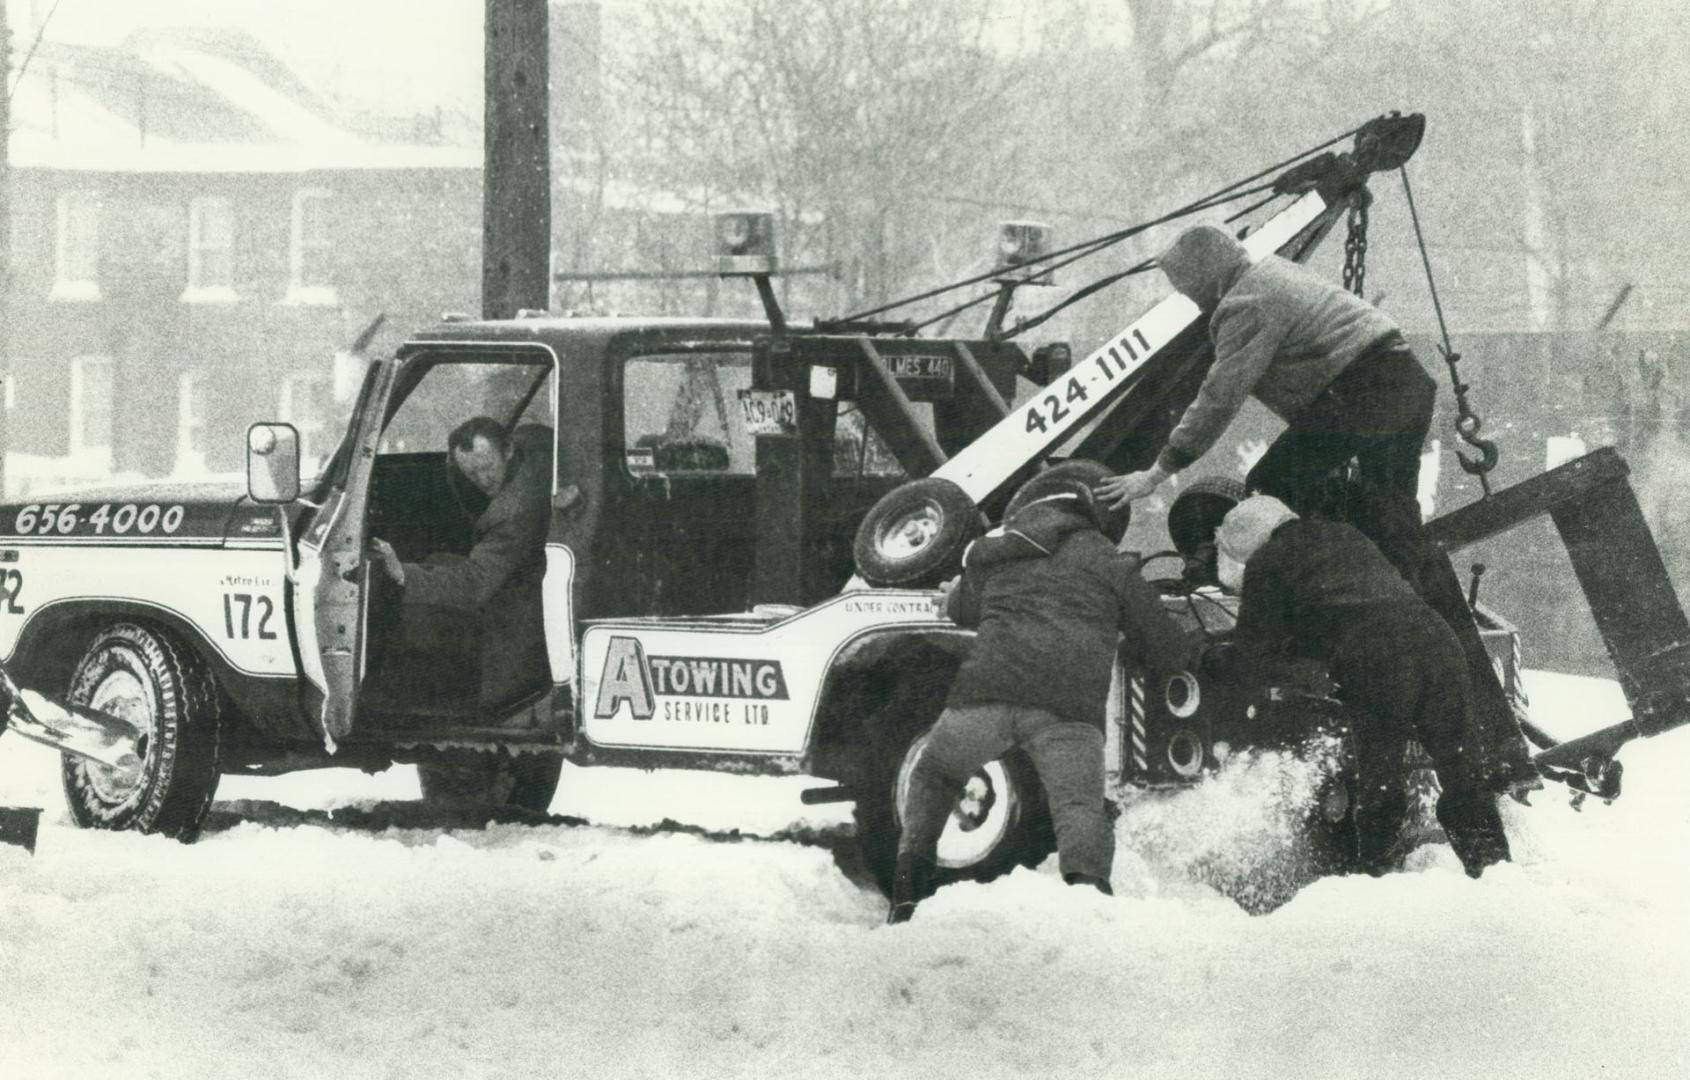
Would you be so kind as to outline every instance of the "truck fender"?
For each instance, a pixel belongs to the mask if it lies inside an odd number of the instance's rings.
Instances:
[[[296,681],[292,679],[246,675],[236,670],[197,624],[168,608],[139,601],[102,598],[95,600],[68,600],[52,602],[34,611],[20,634],[16,648],[5,664],[20,683],[54,693],[62,691],[93,636],[101,626],[131,619],[175,634],[208,668],[216,684],[228,693],[243,716],[272,715],[282,734],[311,738],[310,730],[297,718]]]
[[[841,648],[823,684],[809,752],[815,775],[844,777],[858,770],[860,753],[902,735],[910,724],[928,725],[942,709],[954,674],[973,646],[974,632],[957,628],[924,628],[918,629],[884,628],[863,635]]]

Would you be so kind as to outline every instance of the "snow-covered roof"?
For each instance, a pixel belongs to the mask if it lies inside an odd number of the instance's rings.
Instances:
[[[117,46],[75,46],[44,42],[12,101],[11,163],[14,167],[109,172],[296,172],[351,169],[480,169],[483,147],[375,136],[360,130],[251,37],[233,30],[207,32],[151,32],[132,36]]]

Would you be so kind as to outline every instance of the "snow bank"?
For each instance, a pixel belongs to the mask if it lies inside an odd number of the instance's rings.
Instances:
[[[56,789],[56,758],[25,742],[0,741],[0,802],[47,806],[37,856],[0,848],[0,1077],[785,1077],[1086,1075],[1150,1077],[1690,1075],[1690,945],[1682,900],[1690,849],[1690,734],[1680,731],[1628,747],[1625,796],[1575,812],[1557,789],[1508,811],[1520,860],[1470,882],[1442,843],[1418,849],[1405,872],[1383,879],[1325,879],[1307,885],[1270,914],[1253,917],[1193,874],[1190,841],[1227,866],[1284,841],[1273,814],[1301,796],[1273,762],[1244,762],[1219,782],[1171,801],[1129,805],[1120,820],[1115,899],[1061,885],[1052,867],[940,892],[907,926],[881,927],[882,902],[841,875],[824,845],[632,830],[666,819],[766,835],[795,826],[843,835],[839,809],[801,807],[798,781],[569,769],[553,811],[592,819],[595,825],[464,829],[386,827],[381,802],[416,797],[415,773],[327,773],[227,782],[214,829],[195,845],[71,828]],[[1533,701],[1562,733],[1587,730],[1624,708],[1611,683],[1538,675]]]

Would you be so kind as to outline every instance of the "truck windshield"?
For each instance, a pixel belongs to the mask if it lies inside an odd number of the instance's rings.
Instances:
[[[751,353],[743,349],[702,352],[641,354],[628,359],[624,371],[625,462],[633,473],[755,475],[755,437],[747,428],[738,392],[751,387]],[[834,457],[834,475],[902,476],[903,472],[893,454],[852,402],[840,402]]]

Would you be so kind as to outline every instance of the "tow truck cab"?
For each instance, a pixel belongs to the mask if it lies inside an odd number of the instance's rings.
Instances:
[[[301,653],[300,707],[285,724],[272,708],[256,708],[252,726],[279,738],[314,737],[314,719],[336,744],[442,739],[556,743],[571,739],[580,629],[592,620],[718,617],[810,607],[838,594],[854,574],[852,542],[868,509],[949,447],[964,445],[997,415],[956,385],[983,376],[1001,401],[1029,361],[1015,345],[797,333],[772,335],[768,324],[706,320],[536,317],[516,320],[444,322],[411,338],[392,359],[372,363],[345,438],[319,476],[294,498],[277,500],[298,551],[289,607]],[[493,696],[523,703],[507,715],[488,715],[475,672],[454,669],[445,649],[432,660],[400,629],[392,587],[364,556],[371,538],[386,540],[407,563],[466,555],[485,497],[455,477],[445,446],[449,431],[476,414],[500,420],[549,469],[552,504],[543,585],[547,667],[543,677]],[[891,407],[907,421],[889,441],[872,418]],[[874,382],[862,373],[865,346],[890,381]],[[256,441],[287,437],[283,425],[257,425]]]

